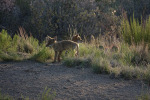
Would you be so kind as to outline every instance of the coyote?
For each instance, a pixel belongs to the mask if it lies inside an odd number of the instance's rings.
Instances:
[[[79,48],[79,43],[82,43],[82,41],[81,37],[77,34],[78,35],[74,35],[72,38],[72,41],[76,42],[78,45]],[[67,49],[65,52],[65,55],[69,54],[68,53]]]
[[[82,41],[81,37],[77,34],[78,35],[74,35],[72,38],[72,41],[79,43],[83,42]]]
[[[68,50],[73,49],[71,50],[77,49],[76,54],[74,55],[78,56],[79,50],[78,49],[79,47],[77,43],[73,41],[69,40],[58,41],[57,43],[57,37],[52,38],[48,36],[46,38],[46,43],[47,41],[46,47],[51,46],[52,46],[55,52],[55,55],[53,63],[54,61],[55,63],[58,55],[58,62],[60,62],[60,57],[61,53],[65,50]]]

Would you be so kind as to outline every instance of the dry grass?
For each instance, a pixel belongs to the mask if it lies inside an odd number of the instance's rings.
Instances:
[[[52,59],[52,57],[54,54],[54,52],[52,52],[52,49],[49,49],[45,47],[45,41],[42,42],[44,43],[39,43],[39,41],[30,35],[29,37],[26,32],[23,28],[19,28],[19,30],[18,35],[14,35],[13,37],[10,37],[10,34],[9,36],[6,30],[3,30],[0,35],[0,60],[3,61],[18,61],[26,59],[30,59],[35,60],[40,62],[44,62],[49,59]]]
[[[96,39],[92,37],[92,41],[88,43],[87,42],[80,44],[79,52],[80,58],[78,59],[71,57],[68,56],[67,59],[64,60],[64,64],[70,67],[83,65],[81,64],[88,58],[90,62],[91,63],[87,65],[91,67],[92,67],[94,72],[97,73],[105,73],[109,74],[112,78],[120,77],[126,79],[136,79],[145,80],[148,82],[149,82],[150,76],[149,71],[150,55],[149,51],[147,46],[145,50],[145,45],[142,44],[138,45],[131,45],[131,46],[125,43],[121,42],[120,42],[117,40],[113,41],[112,43],[108,41],[101,37],[96,38]],[[114,49],[113,46],[117,46],[114,48],[118,50],[111,50]],[[99,47],[101,46],[102,48]]]

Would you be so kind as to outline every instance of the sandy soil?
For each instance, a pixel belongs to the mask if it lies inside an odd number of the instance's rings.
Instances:
[[[44,91],[45,87],[51,88],[53,90],[51,91],[56,91],[56,95],[55,100],[137,100],[138,96],[145,92],[149,92],[150,94],[150,91],[147,86],[142,83],[141,81],[117,79],[112,79],[107,75],[98,74],[94,74],[90,68],[83,68],[79,69],[75,68],[68,68],[59,63],[57,64],[49,64],[49,65],[36,62],[32,61],[25,61],[21,62],[12,62],[0,63],[0,88],[2,93],[4,94],[8,94],[13,97],[18,98],[22,95],[31,98],[32,100],[36,100],[39,95],[40,94]]]

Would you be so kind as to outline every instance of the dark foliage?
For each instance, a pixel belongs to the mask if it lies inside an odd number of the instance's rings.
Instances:
[[[133,14],[133,12],[136,19],[137,17],[140,21],[142,15],[144,20],[145,19],[146,19],[150,12],[150,1],[148,0],[1,0],[0,3],[0,31],[3,29],[7,29],[10,34],[13,35],[17,32],[19,26],[24,27],[27,32],[28,33],[32,33],[34,37],[38,38],[39,40],[43,40],[47,34],[48,35],[52,36],[56,35],[64,39],[65,38],[69,37],[70,35],[77,34],[77,33],[83,36],[87,36],[92,35],[97,36],[100,34],[107,34],[118,35],[120,31],[119,29],[120,23],[120,19],[124,16],[125,18],[124,13],[126,13],[128,18],[130,18]]]

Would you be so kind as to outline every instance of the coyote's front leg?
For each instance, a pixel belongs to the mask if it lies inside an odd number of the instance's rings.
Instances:
[[[58,55],[58,62],[62,61],[60,59],[60,58],[62,51],[60,51]]]
[[[55,55],[53,63],[57,62],[56,61],[57,56],[58,52],[56,51],[55,50]]]
[[[78,57],[79,55],[79,46],[77,44],[76,49],[76,51],[75,56]]]
[[[78,57],[78,51],[75,51],[75,56]]]

